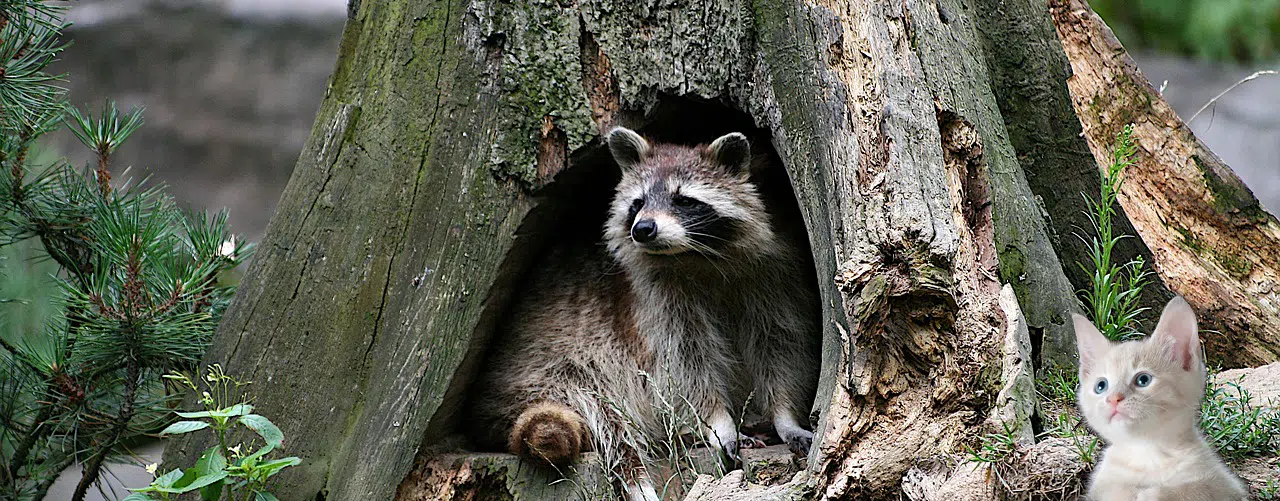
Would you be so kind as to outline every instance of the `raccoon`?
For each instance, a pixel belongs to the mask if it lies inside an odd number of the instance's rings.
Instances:
[[[472,405],[473,436],[487,447],[502,448],[536,462],[563,470],[584,451],[596,449],[623,481],[622,489],[632,501],[655,501],[658,496],[645,473],[646,451],[667,435],[655,412],[654,388],[675,388],[672,400],[690,402],[704,428],[696,431],[736,464],[740,447],[751,442],[737,431],[733,415],[750,399],[773,423],[780,438],[799,454],[807,452],[814,436],[802,424],[817,387],[819,330],[815,277],[801,246],[802,228],[775,229],[776,212],[751,180],[753,165],[749,141],[740,133],[728,134],[707,145],[693,147],[650,143],[631,130],[616,127],[607,137],[608,147],[622,171],[604,229],[603,241],[565,241],[556,246],[536,265],[532,281],[513,309],[477,386],[485,390]]]
[[[706,426],[705,439],[737,463],[739,448],[747,438],[737,432],[733,416],[749,398],[772,422],[779,437],[796,453],[808,453],[814,435],[801,425],[816,392],[819,363],[819,308],[812,268],[802,249],[803,229],[799,225],[783,228],[775,224],[782,203],[767,204],[751,175],[769,165],[767,161],[753,162],[749,140],[741,133],[726,134],[707,146],[685,147],[667,144],[652,144],[630,129],[616,128],[608,135],[609,148],[623,172],[605,228],[605,241],[613,258],[623,268],[633,296],[635,321],[655,356],[654,365],[693,405]]]

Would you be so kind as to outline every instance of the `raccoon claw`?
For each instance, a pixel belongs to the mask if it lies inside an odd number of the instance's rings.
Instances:
[[[803,456],[807,455],[812,445],[814,438],[813,432],[799,428],[795,428],[779,434],[792,453]]]
[[[740,447],[739,441],[735,440],[725,442],[721,445],[722,461],[725,470],[732,470],[737,465],[741,464]],[[727,459],[727,462],[722,460]]]
[[[802,456],[807,456],[812,446],[813,440],[813,434],[809,433],[808,435],[799,435],[790,438],[787,442],[788,447],[792,453]]]
[[[723,442],[720,447],[723,454],[729,461],[725,466],[727,470],[740,465],[742,461],[740,453],[741,449],[762,448],[766,446],[764,442],[756,438],[739,433],[736,439]]]

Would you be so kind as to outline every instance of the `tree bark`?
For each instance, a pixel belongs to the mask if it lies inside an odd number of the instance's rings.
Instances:
[[[1263,209],[1252,193],[1220,158],[1199,141],[1146,78],[1103,21],[1081,0],[1052,0],[1053,19],[1074,73],[1068,81],[1075,109],[1084,125],[1084,134],[1099,165],[1109,161],[1115,136],[1127,124],[1134,124],[1133,137],[1139,149],[1133,166],[1126,170],[1118,199],[1142,238],[1155,252],[1154,270],[1171,289],[1183,295],[1199,314],[1203,338],[1210,360],[1231,368],[1262,365],[1280,359],[1280,234],[1278,220]]]
[[[471,392],[470,381],[527,264],[585,198],[611,196],[599,134],[617,123],[687,138],[717,127],[749,128],[766,135],[784,165],[808,229],[823,306],[823,379],[813,413],[817,439],[802,473],[789,483],[766,489],[775,499],[899,499],[907,472],[942,463],[998,422],[1032,423],[1026,356],[1045,365],[1071,367],[1075,352],[1068,312],[1076,310],[1081,250],[1066,233],[1087,208],[1076,190],[1096,196],[1088,147],[1067,110],[1066,65],[1043,0],[817,0],[670,0],[650,1],[367,0],[353,3],[337,65],[313,130],[262,244],[206,358],[252,381],[255,404],[286,433],[286,452],[305,460],[279,477],[280,499],[563,499],[565,491],[507,457],[459,453],[457,412]],[[196,434],[170,443],[165,462],[189,465],[208,442]],[[696,494],[718,498],[738,480],[703,480]],[[1136,241],[1126,255],[1146,253]]]

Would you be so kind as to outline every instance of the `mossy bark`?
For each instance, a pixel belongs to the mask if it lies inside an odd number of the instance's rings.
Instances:
[[[1043,0],[909,0],[905,1],[681,0],[652,1],[367,0],[353,4],[336,69],[312,134],[253,264],[205,360],[251,380],[256,405],[284,429],[287,451],[305,462],[281,476],[280,499],[562,499],[565,491],[506,457],[454,455],[458,411],[467,397],[470,380],[531,256],[539,252],[553,191],[579,171],[600,167],[598,135],[612,126],[662,123],[658,115],[698,121],[708,108],[739,115],[767,134],[786,168],[809,232],[823,305],[824,345],[822,386],[813,408],[818,437],[804,473],[775,493],[782,498],[898,499],[905,473],[923,460],[936,464],[989,427],[994,407],[1030,408],[1000,395],[1008,319],[999,299],[1002,284],[1011,284],[1036,354],[1046,364],[1070,366],[1074,353],[1067,312],[1077,308],[1068,268],[1079,255],[1061,234],[1086,206],[1079,196],[1038,203],[1056,175],[1072,177],[1068,189],[1089,189],[1078,175],[1096,168],[1066,111],[1066,71],[1039,72],[1062,64]],[[167,462],[189,464],[207,442],[176,440],[166,451]],[[592,487],[608,479],[582,477]],[[1022,64],[1036,75],[1019,78]]]

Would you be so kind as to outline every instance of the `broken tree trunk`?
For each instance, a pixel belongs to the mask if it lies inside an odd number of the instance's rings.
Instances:
[[[1153,267],[1167,286],[1185,297],[1201,317],[1204,343],[1211,360],[1229,367],[1257,366],[1280,359],[1280,248],[1280,225],[1222,160],[1199,141],[1138,68],[1104,22],[1081,0],[1052,0],[1053,19],[1074,73],[1067,82],[1089,146],[1099,164],[1109,163],[1115,136],[1126,124],[1134,124],[1133,137],[1138,148],[1135,164],[1125,171],[1118,199],[1145,243],[1155,250]]]
[[[458,411],[474,391],[469,382],[532,256],[594,198],[608,198],[616,171],[600,148],[599,135],[615,124],[656,135],[698,142],[740,128],[764,138],[784,164],[808,230],[823,304],[823,378],[812,416],[817,436],[804,473],[769,495],[782,499],[899,499],[908,470],[952,455],[998,421],[1029,422],[1028,371],[1016,360],[1027,355],[1045,365],[1072,366],[1075,353],[1068,312],[1075,310],[1080,250],[1066,232],[1086,207],[1078,191],[1097,198],[1098,187],[1081,174],[1097,171],[1067,105],[1066,64],[1042,0],[793,1],[789,0],[667,0],[649,1],[366,0],[352,3],[336,68],[312,133],[253,263],[205,359],[252,381],[256,408],[283,428],[287,452],[305,461],[281,475],[276,492],[288,500],[563,499],[567,488],[501,455],[468,455],[458,437]],[[195,434],[169,444],[165,462],[190,464],[208,442]],[[1010,331],[1007,305],[1015,296],[1022,320]],[[1031,347],[1006,347],[1022,331]],[[581,477],[589,492],[608,480]],[[1001,373],[1017,375],[1018,383],[1006,386]],[[1146,251],[1135,243],[1126,258]]]

